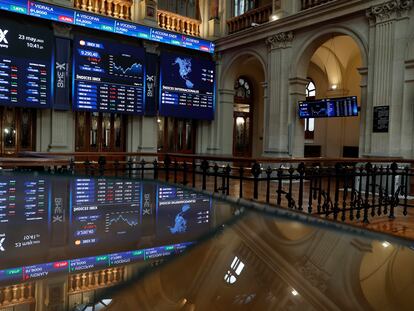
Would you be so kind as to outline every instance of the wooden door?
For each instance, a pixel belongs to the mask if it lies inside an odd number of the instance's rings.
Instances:
[[[126,148],[126,126],[127,120],[125,116],[118,114],[101,113],[93,112],[76,112],[76,152],[91,152],[96,153],[96,156],[88,157],[77,157],[77,160],[85,160],[87,159],[96,161],[99,157],[99,153],[108,152],[125,152]],[[124,160],[125,156],[120,156],[118,157],[112,157],[107,160]]]
[[[6,156],[17,156],[18,152],[31,151],[35,151],[36,117],[36,110],[27,108],[0,107],[0,119],[1,141],[1,155]]]
[[[251,113],[249,112],[234,111],[233,122],[233,155],[236,157],[252,157],[252,130]]]
[[[185,119],[167,118],[160,119],[159,117],[158,122],[159,126],[158,143],[158,151],[161,152],[179,153],[186,154],[194,154],[195,150],[196,136],[196,121],[192,120]]]

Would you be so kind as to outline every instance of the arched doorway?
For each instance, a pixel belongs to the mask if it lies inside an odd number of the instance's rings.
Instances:
[[[220,80],[220,86],[219,93],[222,96],[220,100],[225,103],[222,112],[224,134],[222,146],[226,153],[241,157],[260,157],[263,153],[264,113],[265,90],[263,84],[266,80],[266,67],[262,57],[255,51],[246,50],[241,53],[230,56],[228,60],[222,62],[227,64],[222,73]]]
[[[253,96],[251,84],[248,78],[244,76],[241,76],[235,80],[235,88],[233,120],[233,155],[239,157],[252,157],[252,143],[253,129],[252,125],[253,121]]]
[[[314,46],[307,66],[306,73],[308,81],[305,92],[308,99],[313,99],[334,98],[356,96],[358,100],[358,105],[361,106],[362,100],[361,87],[360,89],[361,77],[358,70],[363,65],[363,56],[358,45],[351,36],[335,34],[326,39],[318,46]],[[361,130],[361,115],[338,118],[326,118],[306,119],[302,121],[304,133],[304,153],[305,157],[328,157],[332,158],[345,157],[359,157],[359,152],[360,136],[364,134]]]

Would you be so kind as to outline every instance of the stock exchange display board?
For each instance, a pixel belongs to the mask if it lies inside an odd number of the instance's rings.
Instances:
[[[211,120],[214,119],[215,105],[215,65],[213,61],[207,59],[178,54],[168,53],[161,54],[160,79],[160,102],[159,109],[160,115],[191,119]]]
[[[156,28],[149,27],[104,16],[87,12],[78,11],[73,9],[36,1],[18,0],[0,0],[0,10],[12,12],[37,17],[43,19],[104,31],[157,42],[205,52],[213,54],[215,46],[213,42],[177,33]]]
[[[349,117],[358,116],[359,112],[359,109],[356,96],[350,96],[352,97],[329,98],[317,100],[305,101],[299,101],[299,114],[300,118],[320,118],[343,117]]]
[[[0,105],[5,105],[15,107],[40,108],[51,108],[52,86],[52,70],[53,34],[50,29],[36,25],[30,25],[2,17],[0,20]]]
[[[76,36],[74,40],[73,75],[73,102],[74,110],[81,110],[105,112],[137,114],[140,115],[144,114],[145,56],[144,49],[138,47],[98,38],[91,38],[80,36]]]

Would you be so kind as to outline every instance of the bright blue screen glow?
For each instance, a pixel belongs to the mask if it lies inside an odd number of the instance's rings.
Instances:
[[[145,54],[144,49],[133,46],[96,38],[90,38],[78,36],[74,38],[74,49],[73,66],[74,70],[73,79],[73,102],[74,110],[98,111],[103,112],[138,114],[141,115],[144,113],[144,92]]]
[[[299,114],[300,118],[320,118],[343,117],[347,117],[358,116],[359,110],[356,95],[351,97],[347,97],[326,99],[299,102]]]
[[[206,59],[177,54],[167,53],[161,54],[160,85],[160,92],[159,111],[160,115],[190,119],[214,120],[215,96],[215,65],[213,61]]]
[[[16,0],[0,0],[0,10],[8,11],[32,16],[54,21],[115,33],[148,40],[210,53],[214,54],[214,43],[201,39],[156,28],[149,27],[129,22],[126,22],[98,15],[49,4],[34,1]]]

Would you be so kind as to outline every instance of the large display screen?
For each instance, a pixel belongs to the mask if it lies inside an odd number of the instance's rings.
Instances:
[[[52,67],[53,35],[52,31],[47,28],[36,25],[29,25],[1,17],[0,20],[0,105],[15,106],[34,108],[50,108],[52,95]]]
[[[303,101],[299,102],[299,114],[300,118],[319,118],[342,117],[347,117],[358,116],[359,110],[356,95],[351,97],[331,98],[318,100],[308,101]]]
[[[0,10],[4,10],[17,13],[38,17],[44,19],[105,31],[148,40],[187,48],[210,53],[214,53],[214,43],[197,38],[185,35],[150,27],[106,17],[100,15],[79,11],[72,9],[41,2],[22,0],[0,0]]]
[[[145,53],[143,48],[133,46],[96,38],[91,38],[80,36],[76,36],[74,40],[73,75],[73,104],[75,110],[81,110],[120,113],[140,114],[144,114],[144,97]]]
[[[183,55],[168,53],[161,54],[160,102],[159,111],[160,115],[191,119],[197,119],[210,120],[214,119],[215,97],[215,64],[210,60]]]

